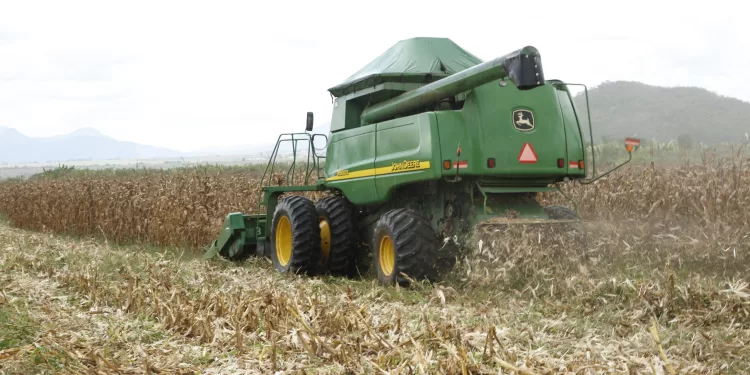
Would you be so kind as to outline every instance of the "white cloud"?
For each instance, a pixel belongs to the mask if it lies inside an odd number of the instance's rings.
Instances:
[[[595,85],[605,80],[637,80],[660,85],[695,85],[750,101],[750,91],[741,83],[750,81],[750,74],[744,68],[750,60],[750,47],[746,37],[750,30],[735,2],[711,1],[711,7],[691,7],[683,2],[526,2],[385,1],[362,3],[335,1],[284,3],[234,1],[184,2],[23,1],[0,5],[0,126],[12,126],[29,135],[61,134],[89,125],[118,138],[180,149],[194,149],[209,146],[266,143],[282,131],[302,131],[306,111],[314,110],[317,122],[329,121],[331,100],[327,91],[401,39],[417,36],[445,36],[482,58],[489,59],[529,44],[540,48],[548,77]]]

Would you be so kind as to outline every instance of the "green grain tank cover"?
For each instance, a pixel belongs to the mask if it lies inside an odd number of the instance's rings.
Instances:
[[[400,41],[367,65],[338,85],[329,89],[329,93],[337,97],[382,83],[387,82],[429,83],[481,63],[480,59],[463,49],[448,38],[419,37]]]

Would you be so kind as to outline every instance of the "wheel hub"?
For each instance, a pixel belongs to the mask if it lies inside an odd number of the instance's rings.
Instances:
[[[276,254],[279,262],[282,266],[286,266],[290,260],[292,252],[292,235],[291,224],[289,220],[286,216],[282,216],[279,220],[276,230]]]
[[[390,276],[394,269],[395,263],[395,253],[392,240],[391,240],[390,236],[386,235],[381,239],[379,249],[379,262],[380,268],[384,275]]]
[[[331,240],[330,227],[328,223],[325,219],[321,217],[319,224],[321,240],[320,246],[321,250],[321,262],[323,263],[327,262],[330,252],[330,246]]]

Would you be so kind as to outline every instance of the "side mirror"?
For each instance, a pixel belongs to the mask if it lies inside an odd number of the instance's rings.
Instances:
[[[626,151],[631,154],[633,150],[640,145],[640,141],[639,139],[631,138],[626,138],[625,141],[625,145]]]
[[[312,131],[313,127],[313,112],[307,112],[307,118],[306,127],[306,131],[308,132]]]

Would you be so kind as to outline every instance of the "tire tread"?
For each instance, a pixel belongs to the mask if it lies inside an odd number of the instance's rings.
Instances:
[[[289,270],[296,273],[311,273],[314,269],[320,258],[320,235],[316,211],[313,203],[310,199],[300,196],[288,196],[279,200],[274,216],[272,232],[272,242],[275,244],[276,225],[278,217],[281,213],[286,213],[289,217],[292,228],[292,256],[290,261]],[[275,254],[275,246],[272,246],[271,252]]]
[[[354,259],[357,238],[354,206],[345,198],[340,196],[329,196],[318,201],[316,205],[317,215],[328,217],[331,238],[330,249],[326,271],[338,275],[344,275],[348,273]]]
[[[436,277],[436,238],[429,222],[423,217],[414,211],[402,208],[389,211],[382,215],[376,226],[376,232],[384,229],[391,234],[395,249],[396,265],[394,278],[399,284],[408,285],[409,280],[401,275],[402,271],[411,279],[417,281],[426,279],[433,281]],[[379,236],[373,236],[372,251],[376,267],[378,263]],[[390,283],[391,278],[386,278],[378,273],[382,283]]]

